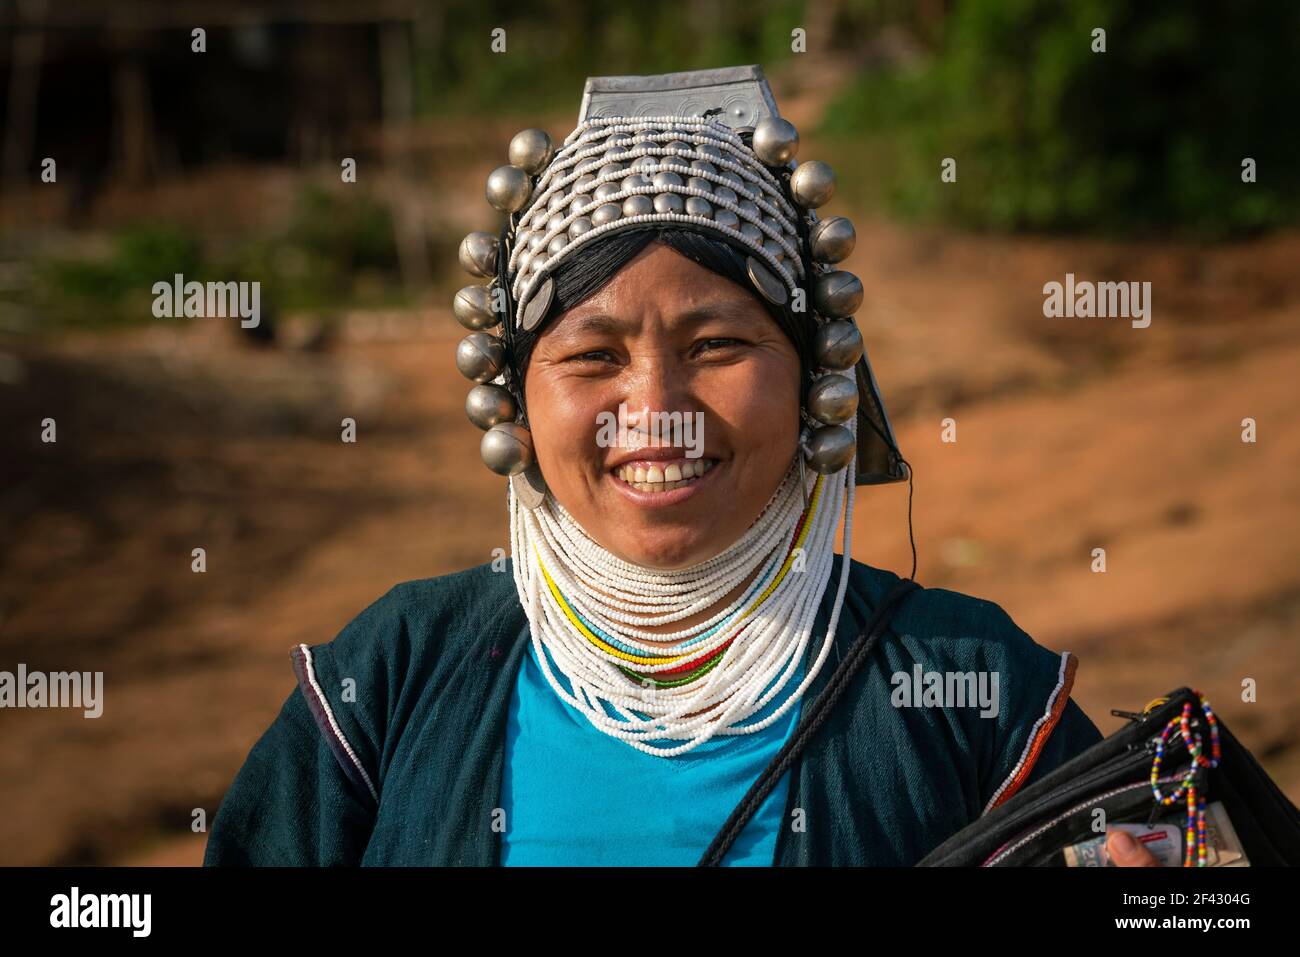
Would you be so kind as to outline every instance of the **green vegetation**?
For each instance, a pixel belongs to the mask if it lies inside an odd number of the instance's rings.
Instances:
[[[229,248],[208,248],[195,234],[177,225],[151,223],[128,226],[112,236],[105,255],[38,259],[33,265],[30,281],[16,298],[40,317],[42,329],[113,327],[152,322],[152,285],[181,273],[187,281],[260,281],[263,309],[267,313],[305,309],[326,311],[349,306],[385,305],[402,301],[392,223],[387,207],[361,189],[327,190],[309,184],[300,191],[292,218],[280,234],[250,237]]]
[[[893,212],[980,228],[1092,230],[1106,233],[1175,230],[1209,238],[1257,230],[1300,219],[1300,126],[1295,121],[1300,68],[1294,41],[1300,34],[1300,5],[1241,0],[1233,4],[1193,5],[1179,0],[1071,0],[1000,0],[996,3],[961,0],[953,5],[934,56],[921,65],[864,75],[833,105],[822,133],[835,138],[836,154],[874,157],[884,201]],[[940,182],[940,164],[945,156],[957,159],[957,183]],[[1258,182],[1242,183],[1242,160],[1256,160]],[[1106,53],[1092,52],[1095,28],[1105,28]]]

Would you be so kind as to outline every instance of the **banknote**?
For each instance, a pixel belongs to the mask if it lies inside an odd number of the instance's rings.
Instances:
[[[1111,824],[1111,829],[1124,829],[1154,855],[1161,866],[1182,866],[1185,852],[1185,818],[1170,809],[1159,822],[1151,826],[1140,823]],[[1251,866],[1222,801],[1206,804],[1206,867],[1232,867]],[[1100,835],[1066,848],[1063,853],[1066,865],[1073,867],[1092,867],[1115,866],[1109,859],[1105,845],[1106,835]]]

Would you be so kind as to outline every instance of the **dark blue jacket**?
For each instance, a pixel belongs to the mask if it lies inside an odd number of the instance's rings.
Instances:
[[[252,749],[214,819],[205,857],[206,865],[496,865],[504,823],[500,805],[507,711],[530,633],[508,560],[397,586],[354,619],[331,643],[292,650],[299,682],[274,722]],[[912,865],[938,844],[1033,780],[1102,739],[1098,730],[1069,697],[1077,659],[1038,646],[995,604],[939,588],[911,593],[830,718],[796,763],[774,862],[781,865]],[[834,648],[804,700],[812,701],[897,575],[854,562]],[[998,708],[902,706],[920,664],[922,673],[998,675]],[[842,560],[838,554],[808,650],[811,664],[826,629]],[[700,834],[701,852],[714,834]]]

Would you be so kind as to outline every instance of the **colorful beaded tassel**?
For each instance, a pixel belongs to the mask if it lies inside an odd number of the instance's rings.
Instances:
[[[1205,756],[1203,739],[1200,733],[1192,731],[1192,702],[1185,703],[1181,715],[1172,718],[1165,727],[1157,743],[1151,774],[1151,785],[1155,799],[1159,805],[1170,806],[1185,795],[1187,810],[1185,867],[1207,866],[1207,850],[1204,787],[1200,784],[1203,771],[1219,766],[1221,754],[1217,720],[1208,702],[1200,692],[1196,690],[1196,695],[1210,731],[1210,758]],[[1173,792],[1167,795],[1162,794],[1158,784],[1160,768],[1170,737],[1176,730],[1187,748],[1191,758],[1187,772]]]

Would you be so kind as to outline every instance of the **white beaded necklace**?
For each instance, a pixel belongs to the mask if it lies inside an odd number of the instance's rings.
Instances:
[[[760,516],[737,541],[715,557],[683,570],[663,571],[626,562],[597,544],[549,493],[535,510],[525,507],[509,487],[514,582],[529,621],[535,654],[552,689],[601,731],[647,753],[667,757],[690,751],[716,735],[752,734],[777,720],[799,699],[823,666],[835,635],[848,581],[856,464],[824,478],[802,545],[802,571],[795,564],[771,587],[784,565],[806,500],[796,460]],[[640,686],[621,669],[631,655],[701,657],[734,639],[713,668],[688,683],[674,687]],[[744,725],[782,691],[803,660],[832,567],[834,534],[842,504],[844,508],[843,563],[828,629],[814,663],[772,714]],[[682,620],[708,608],[747,579],[757,568],[759,577],[739,596],[705,621],[667,635],[637,627]],[[681,667],[670,657],[661,664],[637,663],[636,672],[647,675]],[[582,632],[571,613],[624,648],[623,652]],[[573,693],[557,682],[549,661],[566,677]],[[740,613],[754,605],[761,588],[770,592],[747,617]],[[687,741],[676,747],[654,746],[651,741]]]

